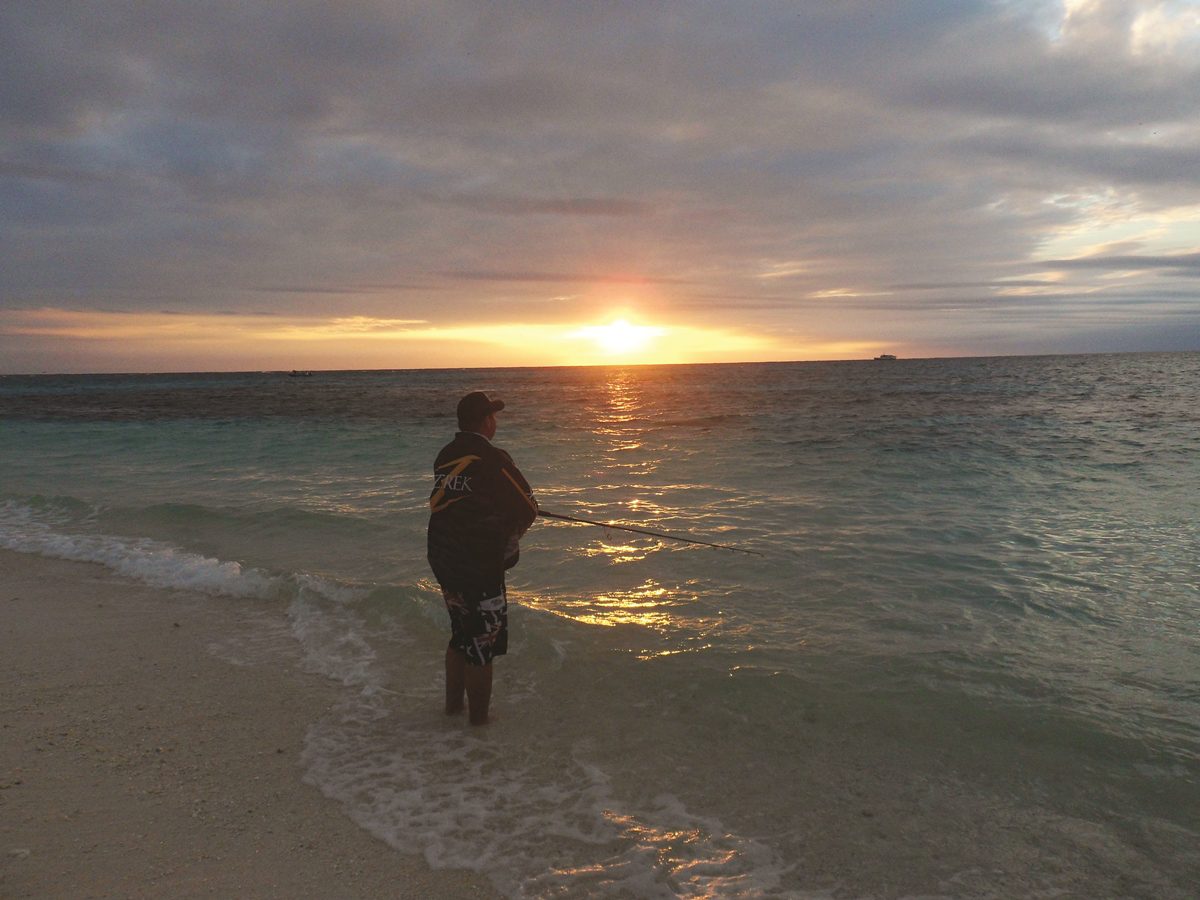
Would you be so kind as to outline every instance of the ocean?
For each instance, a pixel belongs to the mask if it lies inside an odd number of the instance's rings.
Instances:
[[[342,685],[338,705],[313,710],[301,772],[369,833],[436,866],[478,869],[511,897],[1195,897],[1200,867],[1200,353],[693,366],[271,373],[0,377],[0,548],[96,563],[154,585],[233,598],[255,609],[246,631],[210,648],[237,666],[298,665]],[[478,388],[506,399],[495,442],[510,451],[547,510],[736,545],[761,557],[596,527],[540,519],[522,541],[521,564],[509,574],[511,650],[496,663],[495,724],[478,730],[442,713],[442,657],[449,621],[423,556],[433,457],[453,433],[456,398]]]

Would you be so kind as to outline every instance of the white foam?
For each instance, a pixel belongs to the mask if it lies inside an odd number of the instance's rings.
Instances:
[[[280,580],[257,569],[244,567],[236,561],[223,561],[178,549],[167,544],[147,539],[119,537],[100,534],[66,533],[58,531],[47,520],[28,507],[10,501],[0,504],[0,547],[15,551],[62,559],[99,563],[119,573],[158,587],[183,589],[243,598],[266,598],[276,595],[280,587]]]
[[[154,586],[242,598],[265,599],[293,596],[288,612],[291,635],[301,644],[304,669],[370,691],[382,689],[373,667],[374,652],[367,641],[365,626],[350,606],[367,595],[365,590],[304,573],[278,577],[233,561],[224,561],[193,553],[154,540],[98,534],[72,533],[62,530],[69,520],[50,509],[40,511],[8,500],[0,505],[0,548],[54,558],[99,563],[119,573]],[[209,649],[239,666],[251,664],[263,654],[250,646],[251,636],[239,635]]]
[[[313,576],[297,575],[295,579],[297,590],[288,610],[292,632],[304,651],[304,669],[345,684],[373,691],[380,687],[380,675],[374,670],[375,653],[366,638],[366,626],[348,604],[366,595],[364,591],[336,584]]]
[[[300,662],[301,652],[286,622],[280,620],[275,610],[245,617],[247,628],[234,632],[227,633],[207,645],[208,652],[227,663],[240,667],[296,665]]]
[[[340,802],[357,823],[398,850],[422,853],[430,866],[465,868],[485,872],[506,896],[525,898],[574,896],[672,898],[795,896],[781,887],[787,868],[772,847],[729,832],[716,819],[693,814],[676,798],[665,793],[642,805],[619,798],[606,771],[589,759],[586,747],[548,746],[500,728],[481,734],[413,704],[359,694],[345,702],[309,730],[305,751],[306,779]]]

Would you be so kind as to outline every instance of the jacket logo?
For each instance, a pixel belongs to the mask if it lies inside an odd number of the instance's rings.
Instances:
[[[521,496],[533,511],[536,515],[538,512],[538,508],[532,497],[532,492],[526,492],[516,480],[506,469],[502,469],[503,473],[517,490]]]
[[[465,491],[470,492],[470,477],[462,474],[471,464],[482,457],[474,455],[467,455],[439,466],[438,470],[445,469],[449,471],[435,473],[434,492],[429,501],[432,514],[439,512],[455,502],[466,497],[455,497],[448,500],[444,499],[447,490],[459,492]]]

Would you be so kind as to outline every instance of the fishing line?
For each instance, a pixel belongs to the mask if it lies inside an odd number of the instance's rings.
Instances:
[[[676,541],[712,547],[737,552],[761,556],[765,555],[757,551],[731,545],[690,538],[672,534],[613,523],[593,520],[556,513],[539,508],[538,515],[543,517],[619,530],[663,538]]]

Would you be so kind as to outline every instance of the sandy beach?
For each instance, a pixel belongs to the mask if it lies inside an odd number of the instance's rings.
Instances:
[[[95,566],[0,551],[0,894],[6,898],[193,897],[325,898],[497,896],[485,877],[470,872],[432,871],[421,858],[397,852],[355,825],[336,804],[303,782],[299,759],[307,726],[335,699],[338,688],[280,655],[276,665],[244,664],[235,653],[244,616],[274,614],[198,593],[151,588]]]

